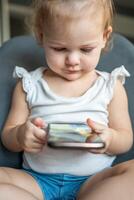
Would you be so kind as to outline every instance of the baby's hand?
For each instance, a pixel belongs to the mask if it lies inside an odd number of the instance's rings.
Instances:
[[[44,146],[47,142],[47,134],[44,128],[47,126],[41,118],[35,118],[30,121],[30,120],[25,123],[22,125],[20,127],[18,131],[19,131],[17,137],[19,143],[22,149],[27,152],[34,153],[38,153],[42,150]]]
[[[87,123],[90,128],[91,128],[92,132],[92,134],[87,141],[88,142],[93,142],[99,139],[97,138],[99,137],[101,141],[105,143],[105,147],[102,149],[91,149],[91,152],[94,153],[106,153],[110,144],[111,144],[112,138],[112,134],[110,130],[110,128],[109,128],[104,125],[91,120],[92,119],[87,119]]]

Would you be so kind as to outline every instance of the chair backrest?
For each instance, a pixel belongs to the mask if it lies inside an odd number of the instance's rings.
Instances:
[[[16,64],[18,66],[24,67],[29,70],[32,70],[36,68],[45,64],[45,58],[44,53],[42,48],[38,46],[35,40],[32,36],[20,36],[12,39],[4,43],[0,50],[0,134],[2,129],[10,107],[12,92],[15,84],[15,80],[12,77],[13,70]],[[106,53],[102,55],[97,68],[111,72],[114,68],[119,66],[124,65],[130,73],[131,77],[127,80],[125,86],[127,90],[129,102],[129,108],[133,126],[134,128],[134,102],[133,104],[134,98],[134,45],[122,36],[114,33],[113,38],[113,49]],[[21,164],[21,157],[20,153],[13,153],[6,150],[0,142],[0,166],[7,166],[20,168]],[[116,159],[116,163],[126,160],[134,158],[134,154],[133,149],[125,154],[120,156]]]

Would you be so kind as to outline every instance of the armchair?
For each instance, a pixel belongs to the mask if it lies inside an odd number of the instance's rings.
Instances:
[[[0,48],[0,135],[10,107],[12,92],[15,84],[15,80],[12,77],[13,70],[16,65],[24,67],[28,70],[32,70],[39,66],[45,65],[44,53],[41,47],[37,45],[35,39],[31,36],[20,36],[9,40],[3,44]],[[111,72],[117,66],[125,65],[126,69],[130,72],[131,76],[126,82],[125,86],[127,91],[129,102],[129,109],[133,127],[134,131],[134,48],[133,44],[124,37],[118,34],[113,34],[113,49],[108,52],[103,54],[100,59],[99,66],[100,71],[102,65],[104,70]],[[0,166],[6,166],[11,167],[20,168],[21,164],[21,153],[14,153],[9,151],[4,147],[0,140]],[[115,164],[128,160],[133,159],[134,157],[134,147],[128,152],[118,156],[114,163]]]

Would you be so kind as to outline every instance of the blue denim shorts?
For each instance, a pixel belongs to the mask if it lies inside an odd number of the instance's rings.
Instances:
[[[76,197],[79,190],[82,185],[90,176],[78,176],[66,174],[44,174],[35,172],[35,171],[24,169],[24,171],[28,173],[34,177],[41,189],[44,197],[44,200],[76,200]]]

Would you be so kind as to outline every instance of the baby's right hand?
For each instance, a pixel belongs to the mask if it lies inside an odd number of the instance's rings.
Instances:
[[[18,141],[20,145],[24,152],[25,151],[31,153],[38,153],[42,150],[44,146],[47,142],[47,133],[44,128],[47,126],[41,118],[35,118],[30,121],[30,120],[20,126],[18,131],[17,138]]]

